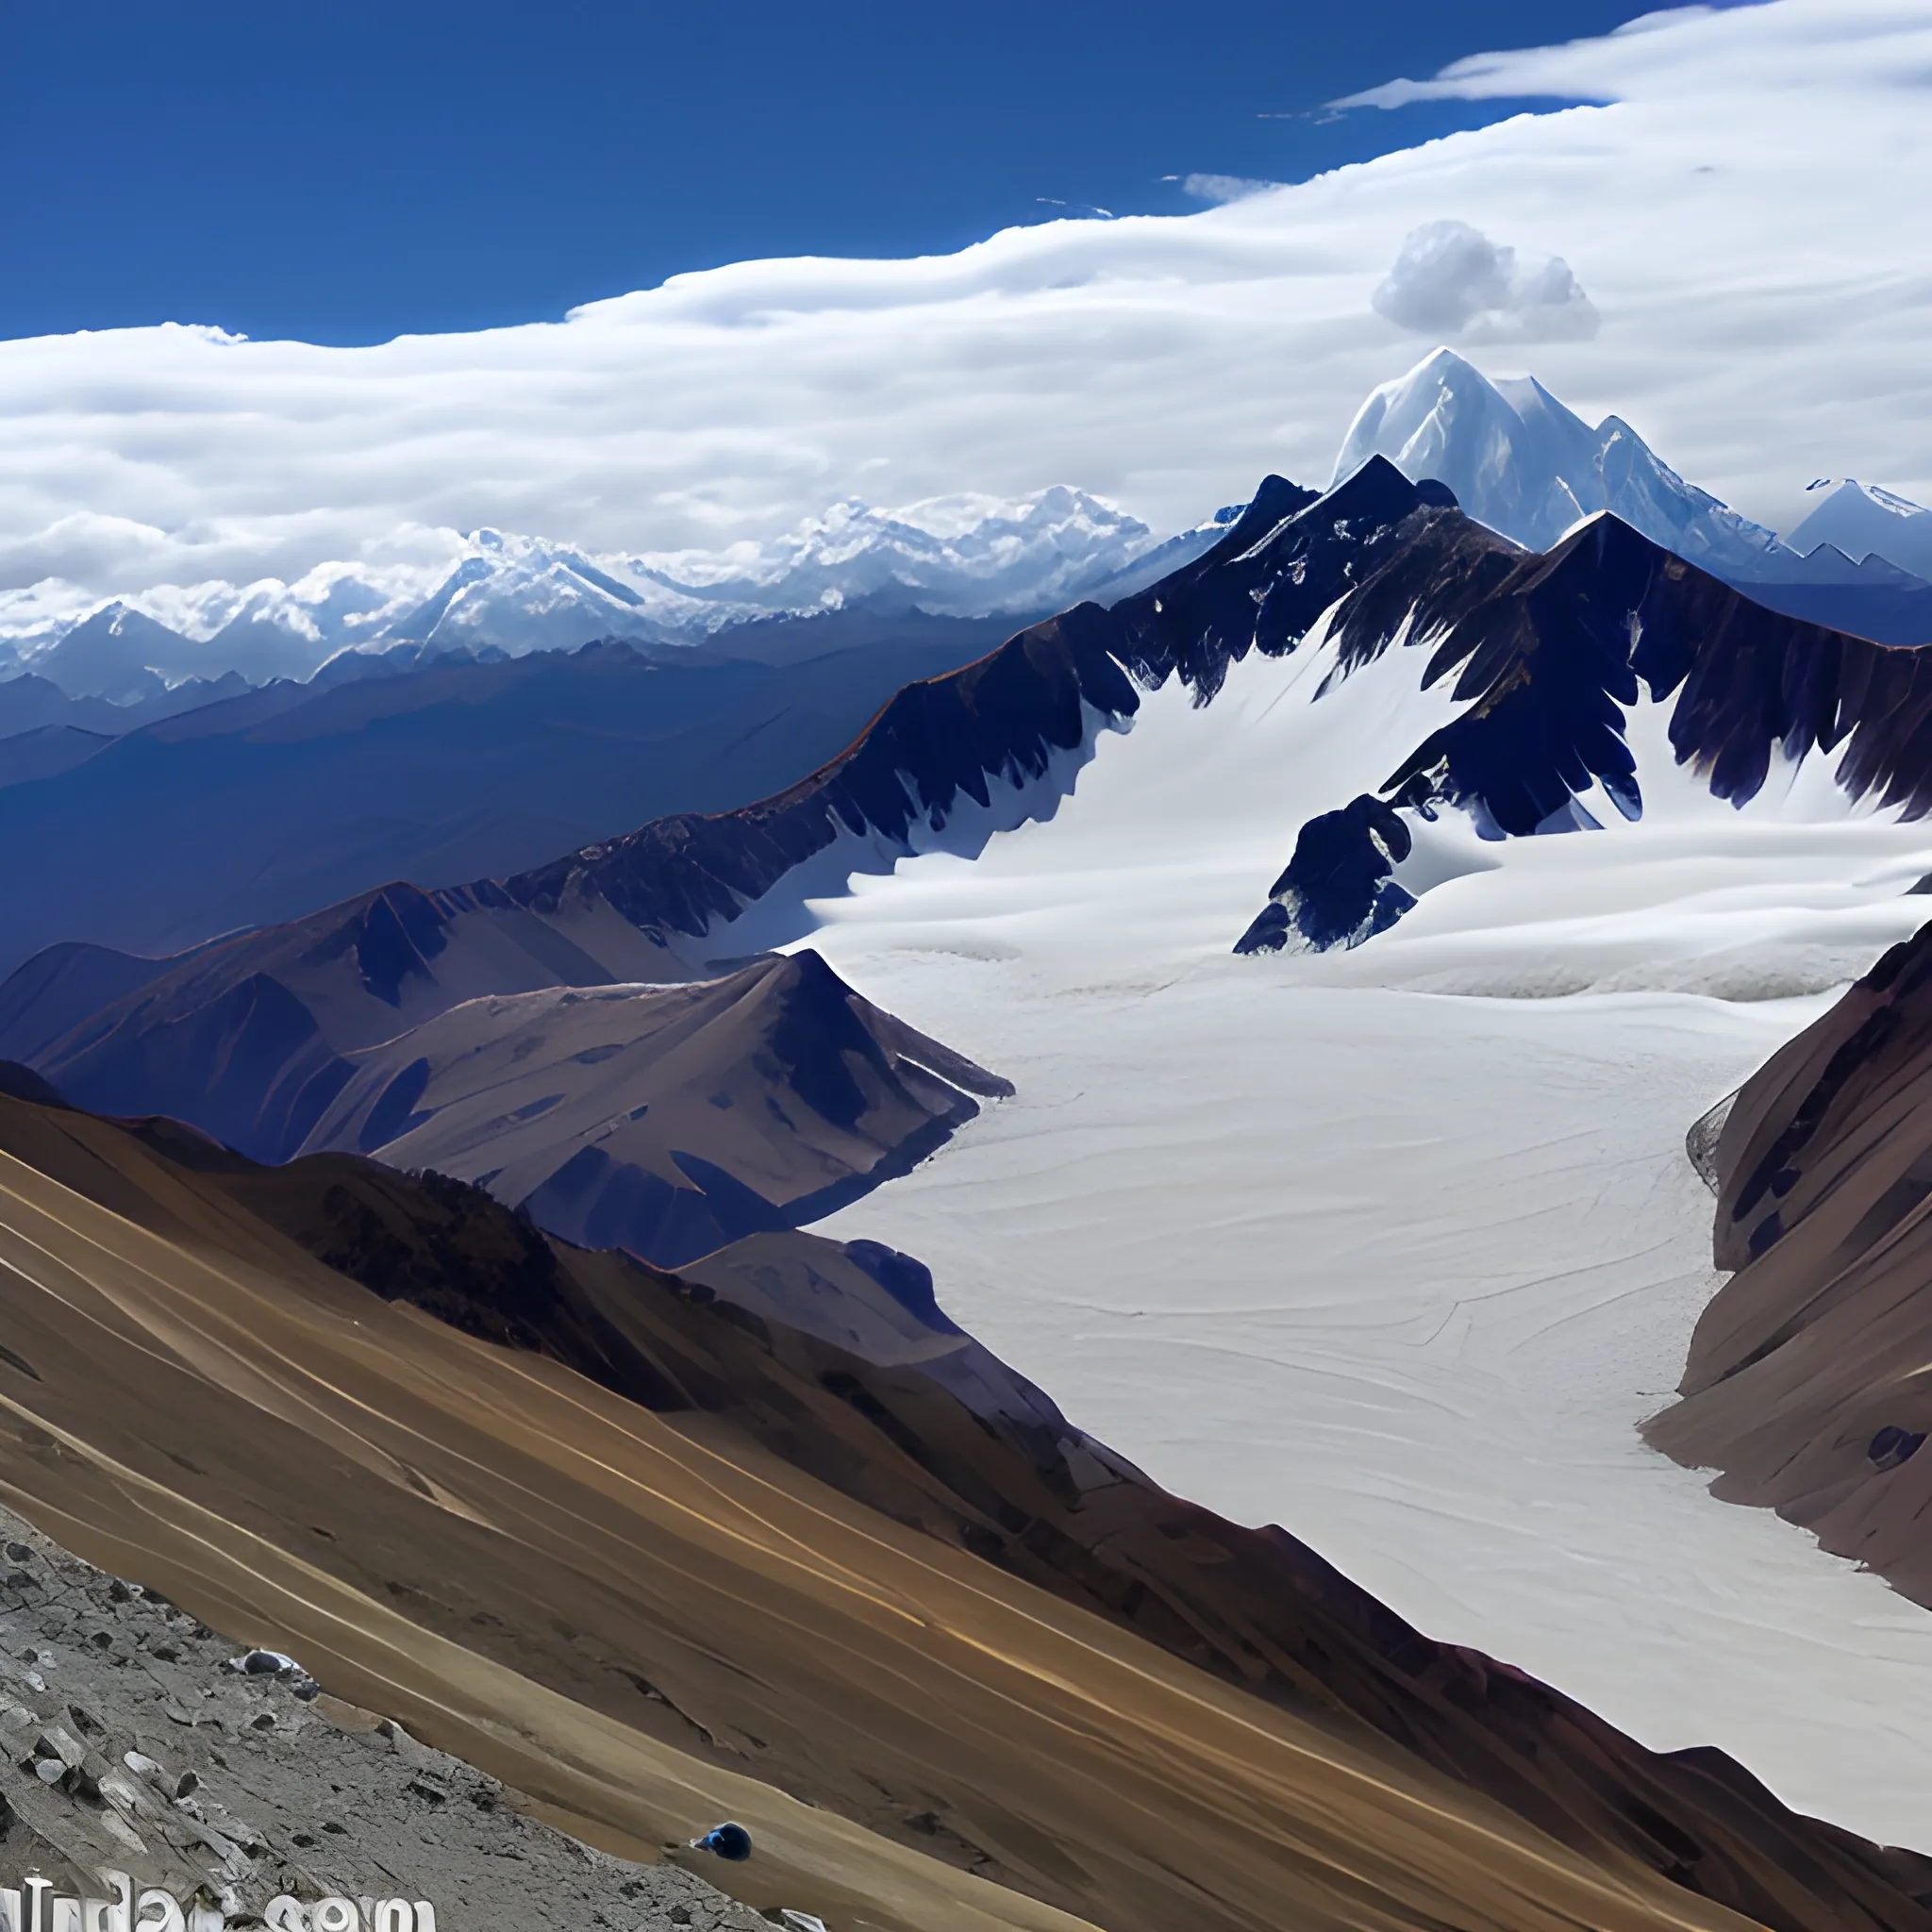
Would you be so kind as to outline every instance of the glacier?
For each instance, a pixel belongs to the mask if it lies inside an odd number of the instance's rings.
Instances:
[[[1321,698],[1322,644],[1291,657],[1243,658],[1205,710],[1176,679],[1148,696],[1128,733],[1107,735],[1054,818],[996,835],[977,860],[930,853],[819,901],[809,945],[870,997],[1008,1075],[1017,1088],[928,1162],[817,1229],[886,1241],[931,1266],[945,1310],[1158,1481],[1246,1524],[1284,1524],[1405,1616],[1557,1683],[1657,1749],[1717,1742],[1790,1804],[1894,1843],[1920,1840],[1932,1769],[1932,1618],[1770,1513],[1728,1509],[1639,1440],[1636,1424],[1669,1398],[1692,1324],[1712,1291],[1708,1196],[1682,1153],[1685,1128],[1825,1005],[1824,987],[1917,926],[1927,904],[1906,890],[1932,862],[1932,829],[1813,792],[1732,807],[1656,787],[1642,823],[1463,850],[1483,863],[1442,878],[1401,924],[1350,952],[1240,959],[1227,950],[1282,855],[1280,826],[1380,779],[1390,745],[1450,708],[1390,655]]]

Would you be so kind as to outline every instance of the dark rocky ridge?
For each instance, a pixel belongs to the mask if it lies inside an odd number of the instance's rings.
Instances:
[[[1932,1346],[1932,925],[1890,951],[1827,1012],[1768,1060],[1736,1095],[1716,1144],[1715,1265],[1735,1271],[1698,1321],[1677,1402],[1645,1424],[1649,1441],[1688,1466],[1723,1471],[1712,1491],[1725,1500],[1768,1507],[1810,1529],[1826,1548],[1875,1570],[1918,1602],[1932,1607],[1932,1461],[1923,1447],[1932,1429],[1932,1393],[1919,1371]]]
[[[435,1176],[411,1177],[351,1157],[323,1156],[263,1170],[171,1122],[150,1122],[124,1129],[364,1287],[495,1343],[546,1355],[659,1413],[730,1431],[866,1505],[1114,1622],[1240,1689],[1350,1736],[1372,1731],[1592,1857],[1630,1858],[1776,1931],[1932,1926],[1932,1862],[1793,1815],[1722,1752],[1649,1753],[1549,1687],[1478,1654],[1428,1641],[1281,1529],[1246,1530],[1161,1491],[943,1317],[919,1263],[871,1242],[840,1245],[799,1234],[755,1236],[673,1275],[548,1239],[478,1191]]]

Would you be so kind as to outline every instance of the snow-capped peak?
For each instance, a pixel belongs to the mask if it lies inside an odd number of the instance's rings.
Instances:
[[[1531,377],[1492,380],[1454,351],[1441,347],[1403,376],[1374,391],[1345,436],[1336,468],[1337,481],[1379,453],[1415,480],[1430,476],[1449,486],[1467,513],[1532,549],[1547,549],[1581,518],[1607,509],[1659,543],[1723,575],[1761,576],[1784,562],[1776,534],[1743,518],[1664,464],[1628,424],[1611,415],[1593,429]]]
[[[869,596],[897,594],[936,614],[973,616],[1038,608],[1126,566],[1152,545],[1153,533],[1136,518],[1084,491],[1062,484],[1013,503],[971,493],[933,498],[893,510],[845,500],[768,544],[737,544],[723,552],[650,553],[628,559],[632,574],[696,596],[712,595],[779,610],[820,608]]]
[[[1441,347],[1403,376],[1374,391],[1359,409],[1344,440],[1332,480],[1339,483],[1374,454],[1384,455],[1414,481],[1428,476],[1448,485],[1468,512],[1530,548],[1545,549],[1582,516],[1605,506],[1594,464],[1596,435],[1533,378],[1493,383],[1456,352]]]
[[[1822,544],[1828,544],[1857,563],[1874,555],[1915,575],[1932,578],[1932,510],[1890,491],[1852,478],[1826,478],[1808,485],[1807,495],[1824,492],[1785,540],[1795,550],[1807,556]]]

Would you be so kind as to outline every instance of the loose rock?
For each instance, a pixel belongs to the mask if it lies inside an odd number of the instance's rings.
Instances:
[[[321,1899],[408,1896],[432,1901],[443,1928],[513,1924],[538,1932],[772,1932],[773,1923],[674,1864],[638,1866],[589,1850],[525,1815],[517,1794],[385,1722],[324,1697],[296,1661],[275,1650],[239,1651],[149,1591],[90,1569],[0,1507],[7,1559],[34,1572],[42,1641],[0,1656],[0,1818],[7,1818],[9,1869],[38,1867],[74,1896],[93,1889],[84,1872],[135,1870],[188,1906],[196,1895],[236,1925],[287,1895],[311,1909]]]

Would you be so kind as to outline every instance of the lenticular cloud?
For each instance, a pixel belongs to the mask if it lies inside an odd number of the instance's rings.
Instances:
[[[591,554],[634,555],[771,541],[841,500],[903,505],[964,491],[1015,501],[1064,480],[1165,532],[1188,528],[1268,472],[1322,476],[1361,396],[1411,366],[1427,315],[1495,375],[1534,373],[1592,420],[1614,410],[1706,486],[1760,523],[1789,525],[1809,476],[1854,474],[1922,501],[1932,491],[1932,392],[1923,381],[1925,282],[1901,267],[1901,209],[1932,200],[1932,0],[1780,0],[1726,10],[1679,9],[1619,33],[1557,48],[1494,55],[1368,98],[1541,98],[1549,108],[1181,217],[1057,222],[1004,232],[957,254],[891,261],[799,259],[741,263],[577,309],[564,321],[349,349],[240,341],[211,326],[170,326],[0,343],[0,591],[60,582],[95,596],[271,578],[292,584],[324,560],[400,563],[455,552],[461,530],[552,531]],[[1452,246],[1414,239],[1447,217],[1466,226]],[[1874,192],[1871,156],[1885,156],[1884,193]]]
[[[1498,245],[1467,223],[1444,219],[1410,230],[1391,272],[1371,297],[1376,313],[1417,334],[1473,341],[1587,340],[1596,334],[1601,321],[1565,260],[1556,257],[1532,269],[1519,262],[1513,248]]]

